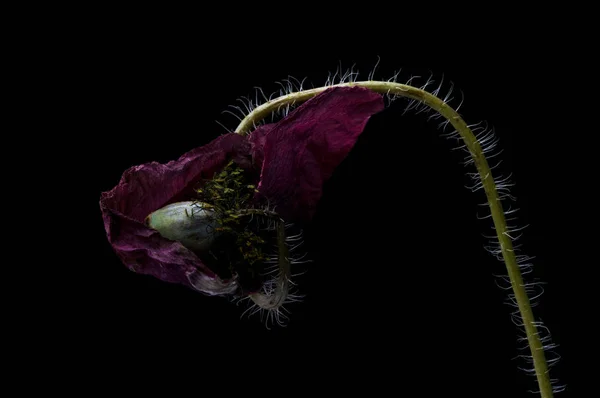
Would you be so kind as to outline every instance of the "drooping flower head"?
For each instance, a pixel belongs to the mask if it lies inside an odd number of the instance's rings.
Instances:
[[[242,203],[252,208],[268,205],[285,222],[310,221],[314,214],[325,182],[350,151],[371,116],[384,108],[382,96],[367,89],[356,87],[328,89],[300,106],[279,122],[260,126],[247,136],[231,133],[220,136],[206,145],[189,151],[176,160],[163,164],[154,162],[132,167],[124,172],[118,185],[101,195],[100,205],[108,241],[125,266],[137,273],[150,275],[167,282],[183,284],[210,295],[238,294],[242,288],[237,273],[240,268],[233,267],[225,277],[211,266],[211,240],[198,231],[198,226],[218,232],[226,230],[225,221],[241,217],[244,209],[237,209],[235,203],[227,211],[227,220],[208,220],[208,215],[216,211],[215,204],[198,202],[198,195],[204,184],[232,165],[236,166],[232,174],[243,176],[243,188],[251,187],[253,194],[250,200]],[[238,197],[236,189],[213,183],[212,187],[221,187],[224,195],[229,194]],[[256,235],[242,235],[238,233],[236,240],[245,237],[250,240]],[[242,180],[232,180],[239,188]],[[177,220],[183,213],[187,218]],[[257,242],[263,239],[256,234]],[[220,253],[226,256],[231,250]]]

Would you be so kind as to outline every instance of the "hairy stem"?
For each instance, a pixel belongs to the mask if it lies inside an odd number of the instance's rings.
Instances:
[[[277,232],[278,250],[278,264],[279,270],[277,278],[274,282],[276,285],[270,295],[261,292],[250,294],[250,297],[256,305],[267,310],[276,310],[284,304],[287,298],[289,290],[289,281],[291,270],[288,249],[285,242],[285,225],[283,221],[279,220],[276,227]]]
[[[285,222],[276,212],[267,210],[250,208],[252,209],[241,209],[236,213],[241,216],[258,215],[269,218],[276,223],[278,255],[278,265],[279,271],[276,279],[274,288],[270,294],[266,294],[261,292],[253,293],[249,295],[252,301],[261,308],[268,310],[276,310],[284,304],[288,296],[289,290],[289,280],[291,272],[288,248],[286,244],[285,227]]]
[[[393,82],[369,81],[345,83],[288,94],[267,102],[256,108],[244,118],[237,128],[235,133],[246,134],[258,122],[285,105],[303,102],[332,87],[363,87],[379,93],[386,93],[405,97],[420,101],[440,114],[447,119],[461,136],[473,159],[485,191],[505,263],[526,333],[542,398],[551,398],[553,394],[542,343],[539,336],[529,299],[527,295],[508,230],[502,206],[491,171],[482,149],[474,134],[459,114],[442,100],[422,89],[407,85]]]

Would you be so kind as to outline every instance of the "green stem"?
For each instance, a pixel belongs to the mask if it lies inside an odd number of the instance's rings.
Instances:
[[[473,159],[485,191],[504,260],[522,319],[527,337],[542,398],[552,398],[553,394],[542,343],[539,337],[529,299],[527,295],[508,230],[502,206],[491,171],[482,149],[474,134],[459,114],[441,99],[421,89],[407,85],[393,82],[367,81],[344,83],[333,86],[319,88],[288,94],[267,102],[256,108],[244,118],[237,128],[235,133],[246,134],[257,123],[284,105],[303,102],[332,87],[363,87],[379,93],[386,93],[405,97],[420,101],[434,110],[447,119],[461,136]]]
[[[260,307],[267,310],[276,310],[284,304],[288,296],[289,290],[289,282],[291,271],[288,248],[286,244],[285,227],[285,222],[276,212],[260,209],[242,209],[237,212],[240,216],[259,215],[272,219],[276,223],[276,227],[278,247],[278,264],[279,272],[275,281],[275,285],[271,294],[267,294],[260,292],[250,294],[251,300]]]
[[[250,297],[255,304],[264,309],[277,311],[285,302],[288,296],[289,288],[289,281],[291,272],[288,248],[285,242],[285,225],[283,220],[279,220],[276,227],[278,246],[278,262],[279,272],[275,281],[274,280],[275,285],[271,294],[257,293],[250,294]]]

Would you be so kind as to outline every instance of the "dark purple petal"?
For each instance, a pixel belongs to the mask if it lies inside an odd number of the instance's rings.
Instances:
[[[179,243],[164,238],[157,232],[144,226],[144,219],[150,213],[172,202],[189,199],[195,185],[203,178],[209,178],[217,171],[223,168],[229,160],[234,159],[244,167],[250,167],[250,145],[245,137],[233,133],[221,136],[204,146],[197,148],[166,164],[154,162],[132,167],[124,172],[118,185],[111,190],[101,194],[100,205],[108,240],[124,264],[130,269],[138,273],[151,275],[165,281],[190,285],[189,278],[193,276],[193,280],[202,282],[208,276],[215,284],[214,289],[220,289],[218,279],[214,273],[204,265],[196,255]]]
[[[154,162],[132,167],[125,171],[118,185],[110,191],[103,193],[101,202],[104,206],[120,213],[141,223],[148,214],[170,203],[184,199],[186,195],[190,195],[195,185],[203,178],[210,178],[214,172],[221,169],[232,158],[248,166],[249,144],[245,138],[237,134],[230,133],[221,136],[206,145],[192,150],[184,154],[177,160],[162,164]]]
[[[249,134],[247,139],[251,146],[251,150],[253,161],[253,165],[259,169],[261,169],[263,164],[264,158],[264,148],[266,140],[267,134],[277,125],[274,123],[271,124],[261,125]]]
[[[291,221],[307,221],[313,216],[322,193],[323,184],[351,150],[370,117],[384,108],[382,96],[368,89],[357,87],[332,88],[311,99],[292,112],[285,118],[271,127],[265,137],[256,140],[264,139],[264,159],[259,187],[259,198],[268,199],[271,205],[277,205],[276,211],[283,217]]]

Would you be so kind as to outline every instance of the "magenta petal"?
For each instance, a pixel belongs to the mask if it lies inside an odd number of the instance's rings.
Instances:
[[[290,221],[307,221],[313,216],[325,182],[332,175],[334,170],[348,154],[362,132],[370,116],[384,109],[384,104],[382,96],[365,88],[355,87],[329,89],[300,106],[268,131],[264,145],[264,160],[259,188],[261,198],[269,201],[271,205],[276,205],[276,211]]]
[[[136,221],[142,222],[148,214],[172,202],[183,199],[186,194],[190,195],[195,184],[203,178],[210,178],[214,172],[224,167],[227,162],[232,158],[248,164],[249,145],[246,139],[237,134],[232,133],[223,135],[204,146],[196,148],[184,154],[177,160],[162,164],[154,162],[132,167],[125,171],[118,185],[110,191],[103,193],[101,203],[106,207],[123,214]]]
[[[125,171],[118,185],[108,192],[102,192],[100,204],[108,240],[124,264],[134,272],[151,275],[164,281],[192,285],[209,294],[220,294],[228,292],[235,288],[235,283],[224,283],[209,269],[200,260],[195,254],[179,243],[164,238],[157,232],[146,227],[143,222],[148,214],[170,203],[180,200],[186,200],[186,195],[192,194],[193,186],[203,178],[210,178],[214,172],[224,167],[229,160],[234,159],[243,166],[248,167],[250,163],[250,145],[245,137],[235,134],[226,134],[203,146],[186,153],[177,160],[164,164],[153,162],[133,167]]]
[[[262,167],[264,159],[264,148],[266,140],[267,134],[277,125],[273,123],[271,124],[262,125],[258,127],[248,135],[247,139],[251,146],[251,150],[253,161],[253,165],[260,170]]]

